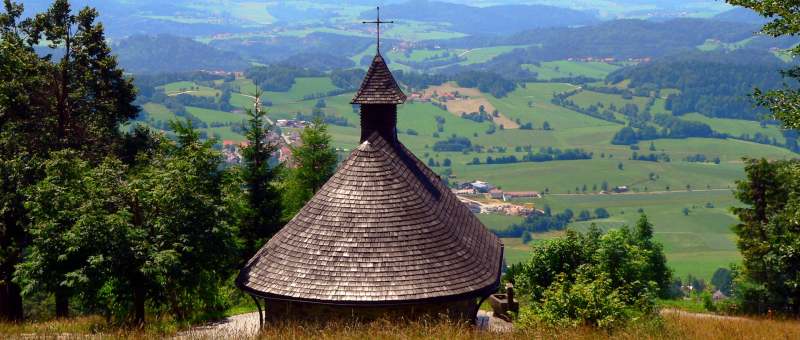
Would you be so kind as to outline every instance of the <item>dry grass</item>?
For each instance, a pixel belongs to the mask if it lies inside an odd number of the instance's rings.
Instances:
[[[94,333],[104,325],[105,321],[102,317],[96,316],[88,316],[86,317],[80,317],[65,319],[58,319],[40,322],[6,323],[0,322],[0,338],[8,337],[12,336],[21,337],[41,335],[53,336],[63,334],[74,334],[89,335]]]
[[[469,326],[449,323],[425,323],[397,324],[385,321],[361,326],[348,326],[330,325],[326,327],[300,326],[294,325],[271,327],[261,334],[261,339],[437,339],[632,339],[717,339],[721,340],[744,339],[800,339],[800,322],[796,321],[714,318],[682,314],[670,314],[659,319],[640,321],[626,328],[611,333],[589,328],[541,328],[524,331],[518,330],[512,333],[497,333],[475,330]]]
[[[427,88],[424,92],[426,96],[432,96],[434,92],[439,94],[457,92],[462,95],[470,98],[460,98],[441,103],[447,106],[448,111],[459,117],[464,113],[478,112],[480,107],[483,106],[486,112],[491,113],[496,109],[491,103],[477,88],[468,88],[460,87],[452,82],[449,82],[444,84]],[[499,116],[492,118],[495,124],[502,125],[506,129],[519,129],[519,124],[509,118],[502,113],[499,113]]]
[[[668,313],[659,319],[639,321],[626,328],[610,333],[589,328],[538,328],[531,330],[517,330],[511,333],[497,333],[476,330],[468,325],[449,322],[403,322],[379,321],[367,324],[339,323],[321,325],[315,324],[291,323],[280,325],[271,325],[259,335],[259,339],[441,339],[712,339],[728,340],[737,339],[800,339],[800,320],[773,320],[718,317],[684,313]],[[143,331],[103,329],[103,320],[97,317],[82,317],[74,319],[13,325],[0,323],[0,338],[77,338],[90,337],[113,338],[157,338],[170,335]],[[181,334],[178,338],[188,339],[205,338],[248,339],[253,338],[246,332],[227,332],[223,334],[189,336]],[[98,328],[102,333],[95,333]]]
[[[677,331],[682,339],[718,339],[722,340],[735,339],[800,339],[800,320],[775,320],[742,318],[706,317],[683,313],[663,316],[669,328]]]

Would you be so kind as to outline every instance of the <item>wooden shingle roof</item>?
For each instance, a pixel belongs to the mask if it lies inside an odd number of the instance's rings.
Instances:
[[[395,80],[384,60],[380,54],[376,54],[358,91],[351,102],[351,104],[401,104],[406,101],[406,96],[402,91]]]
[[[502,244],[439,179],[436,175],[399,142],[388,142],[376,133],[356,148],[335,174],[289,223],[268,242],[245,266],[237,279],[237,285],[250,293],[264,297],[345,305],[400,304],[492,293],[499,283],[503,249]]]

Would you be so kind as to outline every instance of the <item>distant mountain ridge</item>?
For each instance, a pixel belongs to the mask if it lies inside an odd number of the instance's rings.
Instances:
[[[485,7],[478,7],[444,2],[423,0],[413,0],[405,3],[387,5],[382,7],[382,11],[387,18],[449,24],[449,29],[459,32],[471,34],[485,34],[489,33],[506,34],[534,28],[578,26],[594,24],[600,21],[592,13],[565,8],[541,5],[504,5]],[[361,18],[374,18],[375,11],[366,11],[361,14]]]
[[[714,16],[714,19],[722,21],[736,22],[754,24],[762,25],[769,21],[768,19],[749,9],[745,8],[738,8],[737,8],[724,12]]]

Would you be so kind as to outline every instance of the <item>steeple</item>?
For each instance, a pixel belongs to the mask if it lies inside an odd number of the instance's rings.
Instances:
[[[397,141],[396,127],[397,121],[397,104],[402,104],[406,100],[406,96],[399,87],[380,52],[380,23],[393,23],[393,21],[381,21],[378,13],[378,20],[363,23],[375,23],[378,28],[377,44],[378,48],[377,52],[358,91],[350,104],[360,104],[361,116],[361,142],[366,141],[373,133],[377,132],[386,140],[390,142]]]
[[[400,88],[380,53],[377,53],[374,58],[359,89],[350,104],[359,104],[363,105],[372,104],[402,104],[407,98]]]
[[[396,138],[397,107],[406,99],[378,50],[352,103],[361,105],[361,143],[339,167],[336,172],[305,205],[242,269],[236,281],[237,286],[258,301],[262,298],[269,304],[269,320],[300,319],[353,318],[365,320],[383,316],[410,318],[425,316],[439,317],[443,315],[464,320],[475,320],[480,302],[498,289],[503,261],[503,245],[427,166]]]

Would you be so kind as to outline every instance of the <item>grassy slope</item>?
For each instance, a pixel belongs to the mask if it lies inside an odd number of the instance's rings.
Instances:
[[[648,98],[635,96],[631,99],[625,99],[618,95],[608,94],[590,91],[581,91],[581,92],[569,98],[581,107],[587,107],[601,103],[606,107],[608,107],[612,104],[619,109],[623,107],[627,104],[636,104],[641,112],[646,106]]]
[[[214,123],[218,123],[241,122],[242,120],[246,120],[246,116],[242,114],[207,109],[195,107],[187,106],[185,110],[198,118],[203,121],[209,124]]]
[[[174,95],[182,93],[186,93],[194,96],[215,97],[221,92],[216,89],[204,86],[201,86],[193,82],[185,81],[176,82],[170,83],[160,87],[168,95]]]
[[[523,67],[529,70],[537,73],[537,78],[541,80],[548,80],[556,78],[575,77],[582,76],[599,79],[604,79],[610,73],[621,67],[619,66],[607,63],[595,62],[585,62],[565,61],[559,61],[543,62],[538,65],[528,64],[524,64]]]
[[[167,121],[176,117],[171,111],[162,104],[152,103],[147,103],[143,105],[143,110],[148,113],[150,118],[156,121],[160,120],[163,121]]]
[[[682,118],[688,120],[702,122],[712,126],[714,130],[732,135],[737,137],[743,134],[749,134],[751,137],[757,133],[763,134],[771,138],[777,139],[779,143],[784,143],[785,139],[779,128],[776,126],[772,125],[762,128],[758,122],[752,121],[734,119],[714,118],[707,117],[696,113],[690,113],[692,114],[683,115]]]
[[[663,243],[670,267],[674,268],[676,276],[683,277],[689,274],[710,279],[712,273],[719,267],[727,267],[730,263],[738,261],[739,255],[735,245],[735,238],[730,229],[737,221],[727,208],[739,204],[730,190],[678,192],[656,194],[594,195],[548,196],[536,203],[540,205],[549,205],[555,211],[559,212],[566,208],[573,209],[576,213],[584,209],[592,211],[597,208],[606,208],[612,216],[608,219],[585,222],[573,223],[571,227],[584,231],[592,222],[603,228],[616,228],[625,224],[633,226],[639,218],[638,210],[642,208],[655,227],[656,239]],[[681,212],[683,208],[690,208],[689,216]],[[713,208],[706,208],[706,203],[712,203]]]

